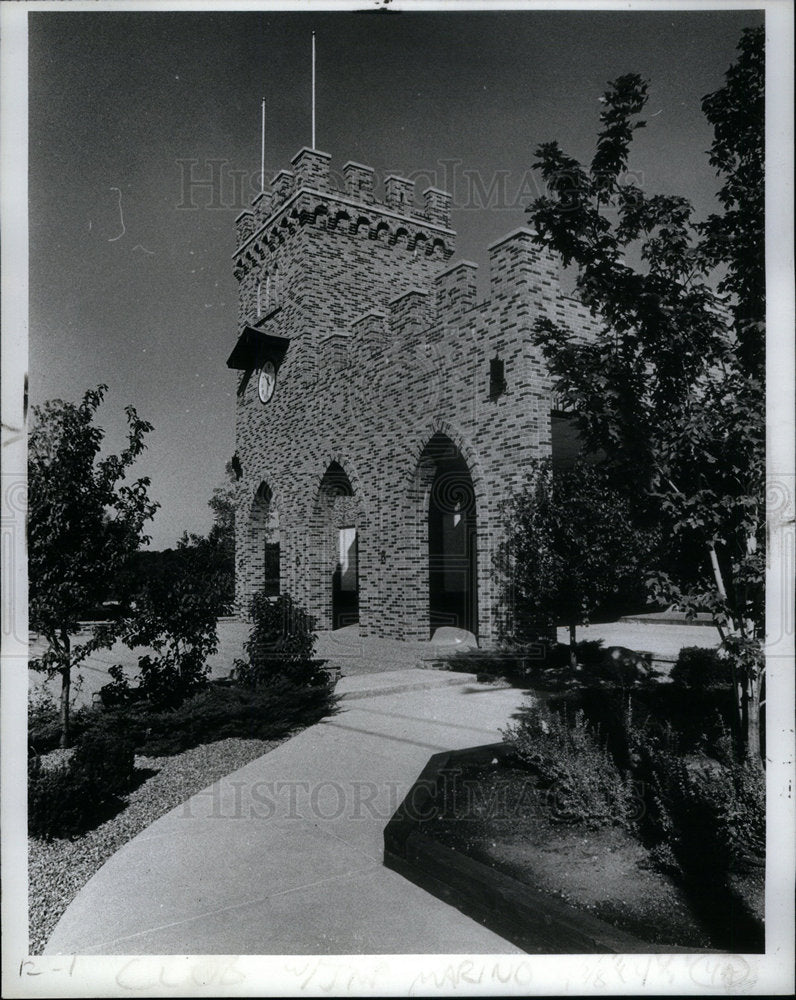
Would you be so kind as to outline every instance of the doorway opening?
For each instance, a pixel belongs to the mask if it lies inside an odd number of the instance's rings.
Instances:
[[[339,628],[359,622],[359,574],[357,530],[354,526],[337,528],[338,546],[337,564],[333,576],[332,608],[333,628]]]
[[[357,523],[357,504],[349,477],[339,463],[331,462],[321,481],[316,511],[317,541],[320,575],[320,627],[336,629],[359,623],[359,543]]]
[[[468,466],[456,445],[446,435],[439,433],[434,436],[424,450],[423,460],[434,464],[428,503],[428,549],[429,617],[431,634],[440,626],[454,626],[478,634],[477,539],[475,491]]]

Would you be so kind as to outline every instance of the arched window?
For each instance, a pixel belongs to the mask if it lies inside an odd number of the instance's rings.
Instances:
[[[274,503],[271,489],[263,481],[256,492],[251,511],[250,534],[252,549],[253,592],[264,592],[268,596],[277,596],[280,592],[280,537],[278,512]]]

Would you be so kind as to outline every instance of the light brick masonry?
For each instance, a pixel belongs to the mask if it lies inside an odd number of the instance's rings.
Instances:
[[[446,620],[476,632],[483,646],[495,642],[498,595],[492,559],[500,538],[499,503],[523,483],[530,459],[551,453],[551,386],[540,354],[530,340],[534,319],[543,314],[587,333],[594,321],[585,307],[560,292],[557,262],[536,246],[531,231],[519,229],[490,246],[490,285],[487,300],[477,302],[475,263],[454,260],[455,234],[450,228],[451,196],[435,189],[424,191],[422,207],[415,207],[413,182],[396,176],[386,179],[384,203],[375,198],[373,169],[353,162],[344,166],[345,191],[331,188],[328,154],[303,149],[238,220],[234,272],[240,283],[239,324],[284,340],[285,352],[272,355],[278,370],[274,394],[266,404],[259,401],[257,368],[268,351],[240,371],[236,448],[242,471],[237,485],[236,598],[241,612],[264,579],[264,544],[279,542],[279,585],[315,614],[321,629],[341,622],[333,616],[333,578],[338,565],[339,529],[355,529],[358,547],[358,612],[362,634],[426,640],[432,625],[433,586],[429,581],[430,518],[440,509],[450,520],[434,535],[432,561],[447,551],[438,580],[460,578],[451,588],[472,590],[472,606]],[[450,553],[457,524],[465,524],[472,537],[457,561]],[[447,509],[439,491],[453,494]]]

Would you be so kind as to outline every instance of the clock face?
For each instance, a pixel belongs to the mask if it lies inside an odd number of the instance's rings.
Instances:
[[[274,364],[270,361],[265,361],[260,370],[258,384],[258,391],[259,397],[262,403],[267,403],[273,395],[275,387],[276,375]]]

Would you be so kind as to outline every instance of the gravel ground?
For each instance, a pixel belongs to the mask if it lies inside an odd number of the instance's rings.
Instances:
[[[77,839],[55,839],[51,842],[30,838],[28,852],[29,918],[30,954],[40,955],[59,918],[80,889],[113,853],[159,817],[211,784],[271,750],[282,742],[232,738],[192,748],[178,755],[163,757],[136,756],[136,768],[158,772],[127,795],[128,805],[119,814]]]

